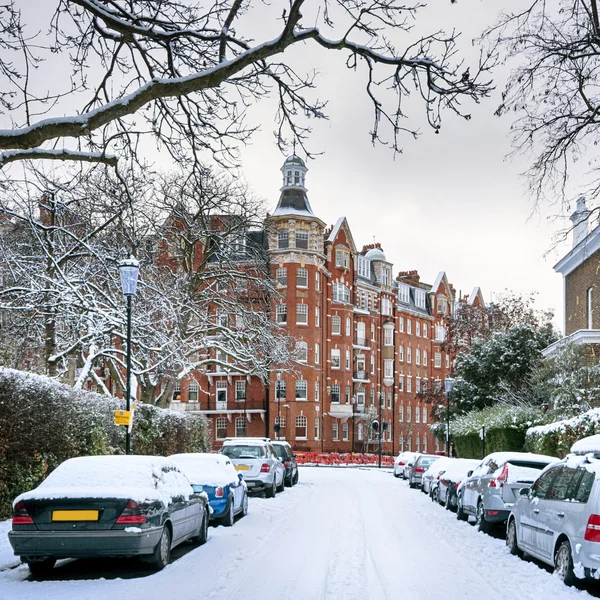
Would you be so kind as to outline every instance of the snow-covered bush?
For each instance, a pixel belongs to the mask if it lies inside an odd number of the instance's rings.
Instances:
[[[113,424],[114,410],[126,408],[123,400],[74,389],[48,378],[0,367],[0,518],[8,516],[13,498],[18,494],[34,487],[51,471],[66,459],[77,456],[125,453],[125,428]],[[132,440],[133,451],[137,454],[168,455],[180,452],[205,451],[209,445],[208,426],[205,418],[165,410],[142,404],[136,409]]]

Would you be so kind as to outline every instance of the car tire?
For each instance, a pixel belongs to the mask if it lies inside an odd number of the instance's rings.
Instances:
[[[457,507],[456,516],[457,520],[462,521],[468,521],[468,514],[463,511],[463,508],[461,503],[460,498],[457,498]]]
[[[281,484],[278,488],[278,492],[284,492],[285,490],[285,476],[282,480]]]
[[[41,560],[31,559],[24,559],[28,566],[31,574],[34,578],[39,579],[48,576],[54,567],[56,562],[56,559],[52,557],[48,557]]]
[[[476,519],[476,524],[477,530],[487,534],[492,530],[492,524],[485,520],[485,511],[483,503],[480,499],[477,506]]]
[[[244,495],[244,499],[243,499],[241,516],[243,517],[247,515],[248,514],[249,506],[248,493],[247,495],[247,491]]]
[[[400,474],[398,474],[394,472],[394,477],[399,478],[401,477]]]
[[[276,485],[274,480],[273,484],[265,489],[265,497],[268,498],[274,498],[276,494]]]
[[[450,492],[451,491],[447,490],[445,499],[444,506],[446,510],[451,510],[452,508],[451,500],[450,496]]]
[[[159,571],[168,565],[170,560],[171,542],[171,533],[169,528],[166,524],[163,528],[159,541],[153,553],[147,561],[152,570]]]
[[[523,553],[518,546],[517,539],[516,523],[514,518],[511,518],[508,523],[506,535],[506,544],[511,555],[522,557]]]
[[[284,483],[285,487],[292,487],[293,485],[293,476],[290,476],[288,479],[284,478]]]
[[[570,586],[574,585],[576,578],[574,572],[571,546],[568,540],[563,540],[559,546],[555,554],[554,567],[554,573],[558,575],[565,585]]]
[[[439,504],[439,490],[437,487],[433,489],[432,496],[432,501]]]
[[[209,521],[208,513],[208,509],[206,509],[201,522],[197,535],[196,535],[189,539],[195,544],[202,545],[207,542],[208,536],[208,519]]]
[[[227,511],[219,520],[219,524],[226,527],[230,527],[233,526],[235,518],[234,509],[234,505],[233,500],[230,500]]]

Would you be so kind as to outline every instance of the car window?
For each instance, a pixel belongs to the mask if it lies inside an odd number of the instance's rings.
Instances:
[[[546,494],[550,487],[554,478],[557,474],[562,468],[561,466],[549,470],[541,475],[532,486],[531,491],[532,496],[539,498],[545,498]]]
[[[579,474],[576,469],[564,466],[560,471],[554,480],[551,487],[546,495],[546,499],[551,500],[565,500],[569,498],[568,493],[574,478]]]
[[[473,469],[473,473],[471,474],[474,476],[480,476],[488,472],[487,461],[482,461],[478,466]]]
[[[574,501],[579,502],[585,503],[588,501],[589,497],[593,484],[595,480],[595,474],[591,472],[586,469],[578,469],[584,473],[581,478],[577,489],[574,495]]]
[[[512,465],[525,468],[542,470],[550,463],[546,463],[524,460],[509,459],[511,460],[505,461]]]
[[[224,445],[221,451],[224,455],[232,459],[240,459],[247,458],[251,459],[256,458],[261,458],[266,455],[263,447],[259,445]]]
[[[431,465],[431,464],[437,460],[436,458],[422,458],[419,462],[420,465],[427,466]]]

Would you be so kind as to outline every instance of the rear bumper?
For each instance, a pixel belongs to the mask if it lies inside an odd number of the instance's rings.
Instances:
[[[156,527],[136,532],[127,532],[123,530],[85,531],[70,532],[64,531],[9,531],[8,536],[15,555],[36,557],[49,556],[57,558],[90,558],[100,556],[136,556],[152,553],[159,542],[163,527]]]
[[[222,517],[225,513],[228,506],[229,500],[228,498],[221,498],[217,499],[211,499],[209,503],[212,510],[210,517],[210,520],[216,520]]]
[[[511,511],[507,510],[485,509],[485,520],[491,523],[498,523],[507,521]]]
[[[261,479],[257,479],[244,479],[247,486],[248,492],[254,492],[263,491],[268,488],[269,488],[273,485],[274,479],[266,481]]]

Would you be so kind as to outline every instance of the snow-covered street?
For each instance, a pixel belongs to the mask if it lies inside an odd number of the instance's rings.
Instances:
[[[130,568],[138,569],[137,563],[126,562],[121,573],[111,573],[116,579],[73,577],[72,565],[57,565],[51,581],[31,582],[26,565],[0,571],[0,597],[4,600],[97,600],[120,597],[130,600],[167,599],[190,600],[199,598],[260,600],[355,599],[474,599],[503,600],[510,597],[524,600],[586,598],[597,595],[594,587],[587,585],[588,591],[567,588],[546,570],[535,563],[521,560],[508,554],[503,540],[480,534],[471,525],[456,521],[456,517],[391,475],[390,471],[304,467],[300,473],[300,484],[271,500],[251,498],[249,515],[230,528],[211,528],[209,542],[184,554],[160,573],[131,578]],[[4,557],[8,542],[3,535],[0,555]]]

